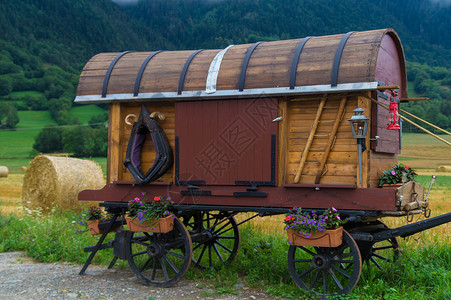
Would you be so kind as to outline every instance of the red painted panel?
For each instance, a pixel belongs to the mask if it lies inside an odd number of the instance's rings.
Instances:
[[[403,78],[404,74],[400,54],[392,37],[388,35],[385,35],[382,40],[378,55],[375,76],[376,80],[383,82],[386,85],[397,85],[401,87],[399,92],[403,90]],[[388,116],[388,112],[384,107],[373,105],[373,112],[377,110],[377,125],[373,123],[372,132],[372,136],[380,136],[377,142],[372,143],[372,148],[377,152],[400,153],[399,130],[387,130]],[[389,107],[390,97],[387,100],[379,96],[377,100]],[[385,93],[388,97],[391,93],[387,91]],[[372,119],[375,120],[376,116],[374,113]]]
[[[166,185],[139,185],[110,183],[100,190],[85,190],[79,193],[78,200],[94,201],[127,202],[135,197],[141,197],[142,193],[146,193],[150,199],[154,194],[169,197],[177,204],[210,205],[215,205],[223,207],[232,206],[284,208],[297,207],[322,209],[332,207],[339,209],[346,209],[372,211],[376,210],[389,211],[395,211],[395,189],[368,188],[322,188],[318,190],[313,187],[259,187],[258,191],[267,193],[267,197],[234,197],[233,193],[238,191],[245,192],[247,187],[241,186],[200,186],[199,190],[210,191],[212,196],[182,196],[181,191],[186,190],[186,186]]]
[[[198,180],[205,180],[208,185],[234,185],[236,180],[245,181],[271,181],[271,135],[277,133],[277,124],[271,121],[277,117],[277,100],[272,98],[264,98],[262,99],[178,102],[175,106],[176,122],[175,120],[176,134],[179,140],[179,180],[183,181]]]

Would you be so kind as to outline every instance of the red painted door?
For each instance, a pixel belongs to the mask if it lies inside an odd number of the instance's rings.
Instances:
[[[227,100],[213,101],[177,102],[175,108],[176,144],[176,175],[179,181],[203,181],[209,185],[234,185],[239,181],[257,181],[275,184],[276,160],[276,144],[277,122],[271,121],[277,117],[277,99],[264,98],[264,99]]]

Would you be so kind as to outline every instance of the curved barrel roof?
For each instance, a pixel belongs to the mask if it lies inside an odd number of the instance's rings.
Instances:
[[[224,49],[206,50],[137,52],[127,51],[120,53],[101,53],[91,58],[85,66],[81,74],[75,101],[82,103],[145,100],[181,100],[260,97],[264,95],[294,95],[365,90],[374,90],[379,85],[400,85],[400,97],[407,97],[405,62],[402,46],[399,37],[393,29],[376,30],[306,38],[238,45],[232,45]]]

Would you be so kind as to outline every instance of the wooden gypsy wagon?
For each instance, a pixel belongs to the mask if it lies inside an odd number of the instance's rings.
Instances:
[[[287,213],[291,207],[321,211],[331,207],[338,209],[341,215],[349,218],[340,247],[313,248],[290,246],[288,260],[291,275],[299,287],[323,296],[348,293],[359,280],[362,262],[393,259],[398,253],[396,236],[412,234],[419,231],[417,227],[392,232],[378,218],[388,215],[404,215],[408,213],[401,204],[399,190],[378,188],[379,174],[394,164],[400,151],[400,130],[387,130],[390,110],[385,109],[392,103],[407,101],[405,61],[400,39],[393,29],[377,30],[298,39],[231,46],[216,50],[103,53],[96,55],[86,64],[81,75],[75,103],[109,103],[109,135],[107,184],[102,190],[85,190],[78,195],[80,200],[103,201],[100,205],[115,213],[113,220],[103,225],[108,228],[95,246],[85,248],[92,253],[81,272],[85,271],[97,250],[113,246],[115,258],[127,259],[131,268],[145,284],[167,286],[175,283],[182,277],[192,262],[200,266],[212,266],[215,262],[228,263],[236,256],[240,241],[238,225],[254,217]],[[128,201],[142,195],[170,197],[174,203],[170,209],[176,217],[173,230],[168,233],[136,233],[126,230],[117,232],[114,241],[103,243],[106,234],[123,217]],[[238,223],[233,216],[241,212],[256,212],[255,216]],[[425,205],[415,205],[414,213],[423,213]],[[417,193],[421,186],[408,189]],[[389,253],[380,256],[378,250]]]

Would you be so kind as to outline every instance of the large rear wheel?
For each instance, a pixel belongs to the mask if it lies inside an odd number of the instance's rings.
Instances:
[[[174,285],[182,278],[189,268],[192,258],[192,245],[190,236],[184,224],[176,217],[174,220],[174,228],[171,232],[165,233],[144,233],[128,232],[126,239],[126,253],[128,262],[131,269],[144,284],[161,287],[166,287]]]
[[[220,266],[231,262],[236,257],[240,244],[240,232],[236,221],[232,214],[225,212],[198,211],[194,212],[184,212],[180,217],[190,233],[193,245],[193,262],[199,267],[205,267]]]
[[[288,257],[288,265],[291,276],[297,286],[317,296],[321,296],[322,298],[339,295],[343,295],[349,293],[356,285],[360,277],[362,266],[362,261],[357,244],[348,232],[343,230],[343,242],[339,247],[332,248],[294,246],[289,246]]]

